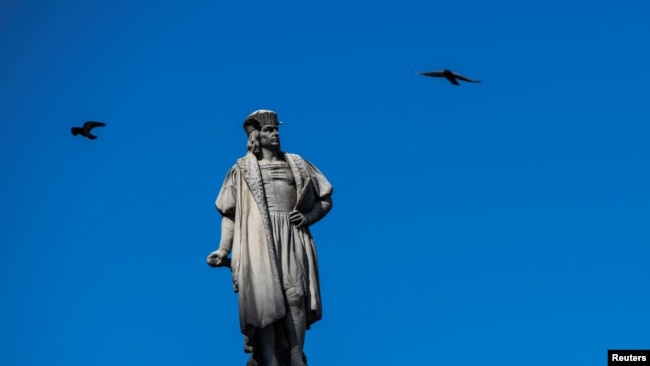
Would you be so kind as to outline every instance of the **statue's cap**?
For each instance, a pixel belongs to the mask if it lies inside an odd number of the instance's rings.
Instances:
[[[244,122],[243,126],[248,136],[251,132],[255,130],[261,130],[262,127],[266,125],[274,125],[276,126],[282,123],[278,120],[277,113],[273,111],[269,110],[257,110],[252,113],[248,116]]]

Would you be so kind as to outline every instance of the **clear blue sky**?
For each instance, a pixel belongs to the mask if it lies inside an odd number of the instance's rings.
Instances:
[[[213,204],[226,172],[245,151],[244,118],[255,109],[274,109],[280,114],[283,150],[300,154],[320,168],[334,185],[334,209],[313,228],[321,269],[324,316],[307,334],[306,352],[311,365],[604,365],[609,348],[650,348],[650,171],[649,167],[650,3],[642,0],[592,1],[324,1],[82,1],[4,0],[0,6],[0,225],[0,364],[13,366],[190,365],[244,365],[245,358],[229,271],[207,267],[205,257],[218,246],[220,218]],[[448,68],[485,82],[458,86],[412,73]],[[69,128],[91,119],[107,122],[94,141],[72,136]]]

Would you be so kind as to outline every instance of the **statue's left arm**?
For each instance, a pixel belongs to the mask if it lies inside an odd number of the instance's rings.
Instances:
[[[325,177],[314,165],[307,161],[305,161],[308,172],[309,172],[314,189],[315,200],[312,208],[307,212],[303,213],[306,221],[306,225],[310,226],[322,219],[332,208],[332,199],[333,187]]]

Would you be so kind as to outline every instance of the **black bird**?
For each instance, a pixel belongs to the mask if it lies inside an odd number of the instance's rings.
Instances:
[[[80,134],[92,140],[97,138],[97,136],[92,135],[90,132],[93,128],[106,126],[106,124],[101,122],[92,121],[88,121],[84,123],[83,127],[72,127],[71,130],[72,134],[75,136]]]
[[[443,77],[450,81],[454,85],[460,85],[458,79],[468,82],[476,83],[480,83],[480,80],[473,80],[462,75],[451,71],[452,70],[445,69],[441,71],[435,71],[418,73],[421,75],[433,77]]]

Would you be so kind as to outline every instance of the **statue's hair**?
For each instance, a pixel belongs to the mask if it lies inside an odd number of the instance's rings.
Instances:
[[[261,158],[262,154],[261,144],[260,137],[260,131],[258,130],[254,130],[249,134],[248,138],[247,149],[259,159]]]

